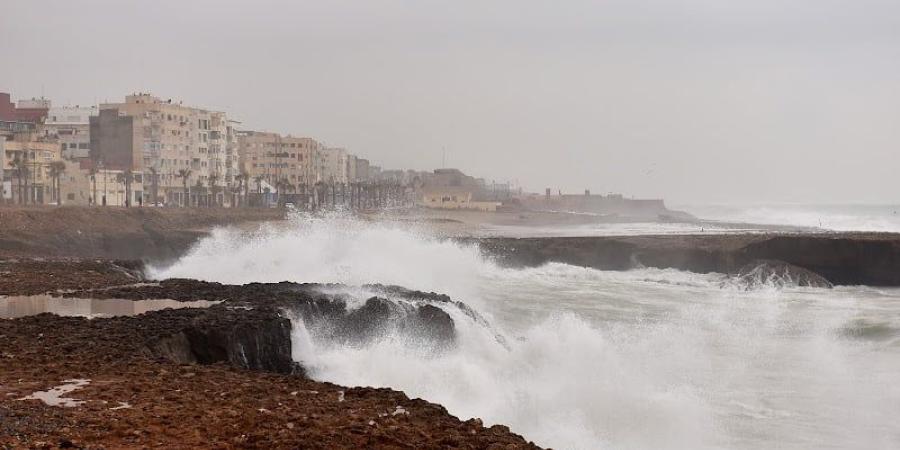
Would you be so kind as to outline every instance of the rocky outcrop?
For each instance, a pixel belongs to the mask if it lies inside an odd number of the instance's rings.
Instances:
[[[290,373],[298,370],[292,359],[291,350],[291,325],[288,319],[281,317],[276,311],[266,308],[255,310],[237,310],[219,306],[208,309],[192,320],[181,330],[174,334],[163,337],[147,345],[151,353],[177,363],[188,364],[192,363],[211,364],[222,362],[238,368],[285,373]]]
[[[281,365],[291,341],[285,334],[286,321],[264,296],[251,310],[247,304],[230,306],[228,301],[208,309],[175,309],[149,312],[138,316],[89,319],[44,314],[0,322],[0,448],[135,448],[139,447],[196,448],[539,448],[502,425],[484,426],[478,418],[462,422],[442,407],[389,389],[341,386],[315,381],[298,374],[287,374]],[[91,381],[76,393],[82,404],[76,408],[55,408],[34,400],[18,400],[34,392],[49,389],[72,377]],[[251,290],[228,286],[196,284],[197,291],[206,294],[233,295],[243,303],[252,292],[267,293],[265,284]],[[169,289],[173,295],[188,295],[177,288],[191,285],[178,282],[116,288],[137,298],[147,298],[139,289]],[[304,286],[268,285],[270,294],[281,299]],[[54,290],[53,279],[47,278],[43,292]],[[430,316],[432,308],[417,309],[417,315]],[[235,367],[264,369],[238,371]]]
[[[742,267],[757,260],[776,260],[815,272],[834,284],[845,285],[900,286],[900,234],[786,234],[776,235],[642,236],[638,237],[564,237],[542,238],[486,238],[474,240],[485,253],[503,265],[516,266],[536,266],[550,262],[558,262],[606,270],[626,270],[638,267],[672,268],[703,273],[716,272],[732,274],[739,272]]]
[[[780,261],[760,260],[748,264],[741,268],[732,281],[743,289],[750,290],[765,286],[782,287],[795,287],[832,288],[833,284],[820,275],[807,269]]]

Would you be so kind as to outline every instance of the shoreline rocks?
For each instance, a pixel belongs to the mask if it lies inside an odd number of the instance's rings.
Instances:
[[[351,316],[338,286],[285,283],[232,286],[188,280],[166,280],[156,283],[137,283],[112,261],[4,261],[0,269],[0,295],[46,292],[68,297],[119,298],[130,299],[169,298],[187,301],[202,298],[224,301],[205,309],[168,309],[131,316],[91,319],[43,314],[0,321],[0,448],[39,447],[113,448],[155,446],[171,447],[306,448],[540,448],[501,425],[486,427],[477,419],[462,421],[448,413],[445,408],[390,389],[339,386],[309,379],[291,359],[291,323],[282,312],[288,306],[322,320],[370,320],[374,325],[396,317],[393,304],[376,295],[369,299],[380,314]],[[431,303],[450,300],[445,296],[390,287],[371,286],[372,290],[409,300],[413,306],[397,325],[416,330],[437,330],[434,339],[448,339],[453,321]],[[59,385],[64,380],[76,378],[92,381],[77,392],[79,406],[65,409],[34,401],[15,400]],[[388,315],[380,313],[388,305]]]

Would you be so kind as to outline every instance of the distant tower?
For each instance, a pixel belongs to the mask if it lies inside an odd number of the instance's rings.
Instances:
[[[584,195],[588,197],[591,195],[589,188],[584,191]]]
[[[551,194],[551,188],[546,188],[545,193],[547,201],[548,200],[550,200]]]

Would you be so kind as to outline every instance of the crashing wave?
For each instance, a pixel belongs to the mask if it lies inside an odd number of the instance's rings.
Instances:
[[[810,270],[781,261],[767,260],[758,260],[744,266],[731,278],[723,283],[723,287],[736,286],[744,290],[752,290],[767,287],[783,288],[790,287],[832,288],[833,284],[822,276]]]

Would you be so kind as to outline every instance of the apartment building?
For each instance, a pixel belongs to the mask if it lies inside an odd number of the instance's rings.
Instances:
[[[353,181],[368,181],[371,179],[370,174],[370,165],[369,160],[362,158],[356,157],[354,161],[354,174]]]
[[[230,197],[224,192],[232,186],[238,171],[237,145],[234,141],[236,134],[225,113],[187,106],[171,100],[163,100],[145,92],[127,96],[124,103],[101,104],[97,130],[103,133],[104,126],[120,128],[118,132],[94,139],[92,127],[92,141],[102,147],[103,138],[114,140],[132,135],[132,144],[117,147],[122,156],[111,158],[118,162],[130,162],[129,170],[142,172],[154,187],[145,194],[144,202],[160,201],[180,205],[202,205],[213,201],[220,205],[228,203]],[[104,121],[104,111],[113,111],[122,119],[117,123],[111,117]],[[108,162],[110,155],[106,151],[96,150],[97,155]],[[120,164],[107,164],[106,168],[123,169]],[[157,199],[151,198],[156,191]]]
[[[44,137],[57,140],[59,142],[63,158],[88,158],[90,150],[90,117],[99,115],[97,106],[90,107],[72,106],[54,107],[50,106],[46,118],[40,129]]]
[[[331,183],[342,184],[348,182],[348,152],[342,148],[324,148],[320,153],[319,168],[321,176],[320,181]]]
[[[38,204],[56,203],[52,166],[61,160],[60,146],[54,141],[45,139],[37,133],[30,133],[19,133],[6,137],[0,136],[4,141],[2,147],[4,155],[3,179],[8,182],[9,200],[19,203]]]
[[[305,137],[282,136],[276,133],[253,131],[237,131],[238,151],[242,169],[249,177],[251,192],[256,186],[255,179],[263,180],[270,186],[290,185],[290,190],[299,192],[304,185],[309,186],[321,180],[318,164],[322,148],[320,143],[311,138]]]

